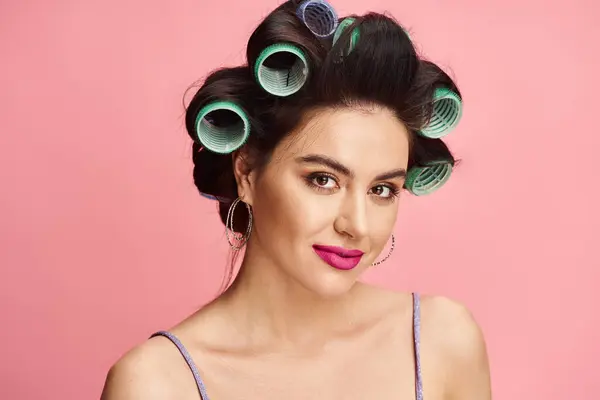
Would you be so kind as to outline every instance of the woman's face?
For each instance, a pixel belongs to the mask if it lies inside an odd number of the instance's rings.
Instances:
[[[409,155],[409,133],[402,123],[396,119],[390,111],[382,108],[372,108],[367,110],[342,109],[332,110],[326,109],[307,117],[305,123],[288,137],[275,149],[270,162],[258,176],[251,174],[247,184],[240,185],[240,196],[253,207],[254,225],[249,245],[254,246],[287,276],[311,291],[326,297],[342,294],[351,288],[359,276],[375,261],[386,246],[396,220],[399,196],[405,179]]]

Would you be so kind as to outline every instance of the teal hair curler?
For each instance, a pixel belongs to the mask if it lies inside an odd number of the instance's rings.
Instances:
[[[343,33],[345,29],[354,23],[355,19],[351,17],[343,19],[338,26],[334,34],[332,46],[335,45]],[[357,27],[353,29],[351,34],[349,46],[346,53],[342,56],[347,56],[354,48],[360,37],[360,32]]]
[[[332,46],[334,46],[339,39],[343,33],[345,29],[355,23],[355,18],[347,17],[340,22],[335,32],[333,37]],[[355,27],[351,34],[349,46],[347,50],[343,56],[347,56],[355,47],[360,37],[360,31],[358,27]],[[404,32],[410,40],[410,35],[407,31],[403,29]]]
[[[273,95],[281,97],[289,96],[300,90],[304,85],[308,78],[309,66],[307,58],[302,50],[293,45],[285,43],[277,43],[269,46],[262,51],[255,64],[255,72],[256,78],[259,84],[264,90]]]
[[[437,139],[444,137],[452,131],[458,124],[462,116],[462,101],[458,95],[449,89],[445,88],[437,88],[434,93],[434,97],[433,114],[429,123],[426,127],[419,131],[420,135],[428,138]]]
[[[297,8],[297,16],[315,36],[322,38],[326,38],[332,35],[335,31],[338,25],[338,17],[333,7],[327,2],[323,0],[306,0]]]
[[[215,101],[203,107],[199,112],[196,119],[196,133],[199,140],[205,148],[216,153],[225,154],[231,153],[241,147],[246,141],[250,133],[250,123],[247,115],[243,109],[232,101]],[[232,120],[227,124],[215,123],[215,117],[217,113],[226,113],[235,118],[227,118]]]
[[[452,162],[448,161],[441,161],[439,162],[431,162],[424,166],[414,166],[409,169],[405,183],[405,186],[408,191],[417,196],[421,196],[430,194],[437,190],[447,182],[451,175],[454,166]]]

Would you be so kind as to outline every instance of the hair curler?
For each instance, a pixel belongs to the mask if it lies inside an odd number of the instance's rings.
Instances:
[[[446,88],[437,88],[434,93],[434,97],[433,114],[427,126],[422,129],[418,132],[420,135],[428,138],[437,139],[444,137],[456,128],[462,117],[462,101],[456,93]]]
[[[290,96],[300,90],[308,80],[309,66],[307,58],[302,50],[293,45],[285,43],[277,43],[269,46],[262,51],[256,61],[255,66],[255,75],[259,84],[264,90],[273,95],[280,97]]]
[[[408,191],[417,196],[421,196],[430,194],[437,190],[447,182],[451,175],[454,166],[452,162],[448,161],[440,161],[438,162],[432,162],[422,166],[414,166],[409,169],[405,183],[405,187]]]
[[[314,35],[320,38],[326,38],[332,35],[335,31],[338,25],[338,17],[334,9],[330,4],[323,0],[306,0],[297,8],[297,15]]]
[[[246,141],[250,133],[250,123],[247,115],[240,106],[230,101],[215,101],[204,106],[198,113],[195,126],[198,139],[204,148],[216,153],[225,154],[230,153],[241,147]]]

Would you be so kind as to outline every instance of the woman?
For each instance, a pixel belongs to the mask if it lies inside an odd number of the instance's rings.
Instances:
[[[230,245],[234,251],[245,249],[239,273],[225,293],[168,332],[159,332],[119,360],[109,372],[102,399],[106,400],[153,399],[203,400],[240,399],[441,399],[482,400],[491,398],[487,356],[480,329],[464,307],[448,299],[393,292],[357,282],[362,272],[386,260],[396,247],[392,235],[402,190],[418,195],[430,193],[447,181],[455,161],[440,138],[452,130],[460,118],[461,96],[451,79],[438,66],[419,58],[407,33],[391,18],[376,13],[342,19],[322,0],[288,1],[272,12],[252,34],[247,47],[248,65],[218,70],[209,76],[189,105],[186,118],[187,129],[193,140],[194,182],[202,194],[217,201]]]

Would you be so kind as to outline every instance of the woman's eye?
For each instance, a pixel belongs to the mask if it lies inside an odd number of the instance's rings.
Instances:
[[[317,176],[313,178],[313,183],[317,186],[324,188],[331,188],[335,187],[336,183],[332,178],[327,176],[321,175],[322,176]]]
[[[379,185],[381,186],[377,186],[372,189],[372,193],[378,196],[383,197],[389,197],[393,196],[392,189],[386,186]]]

